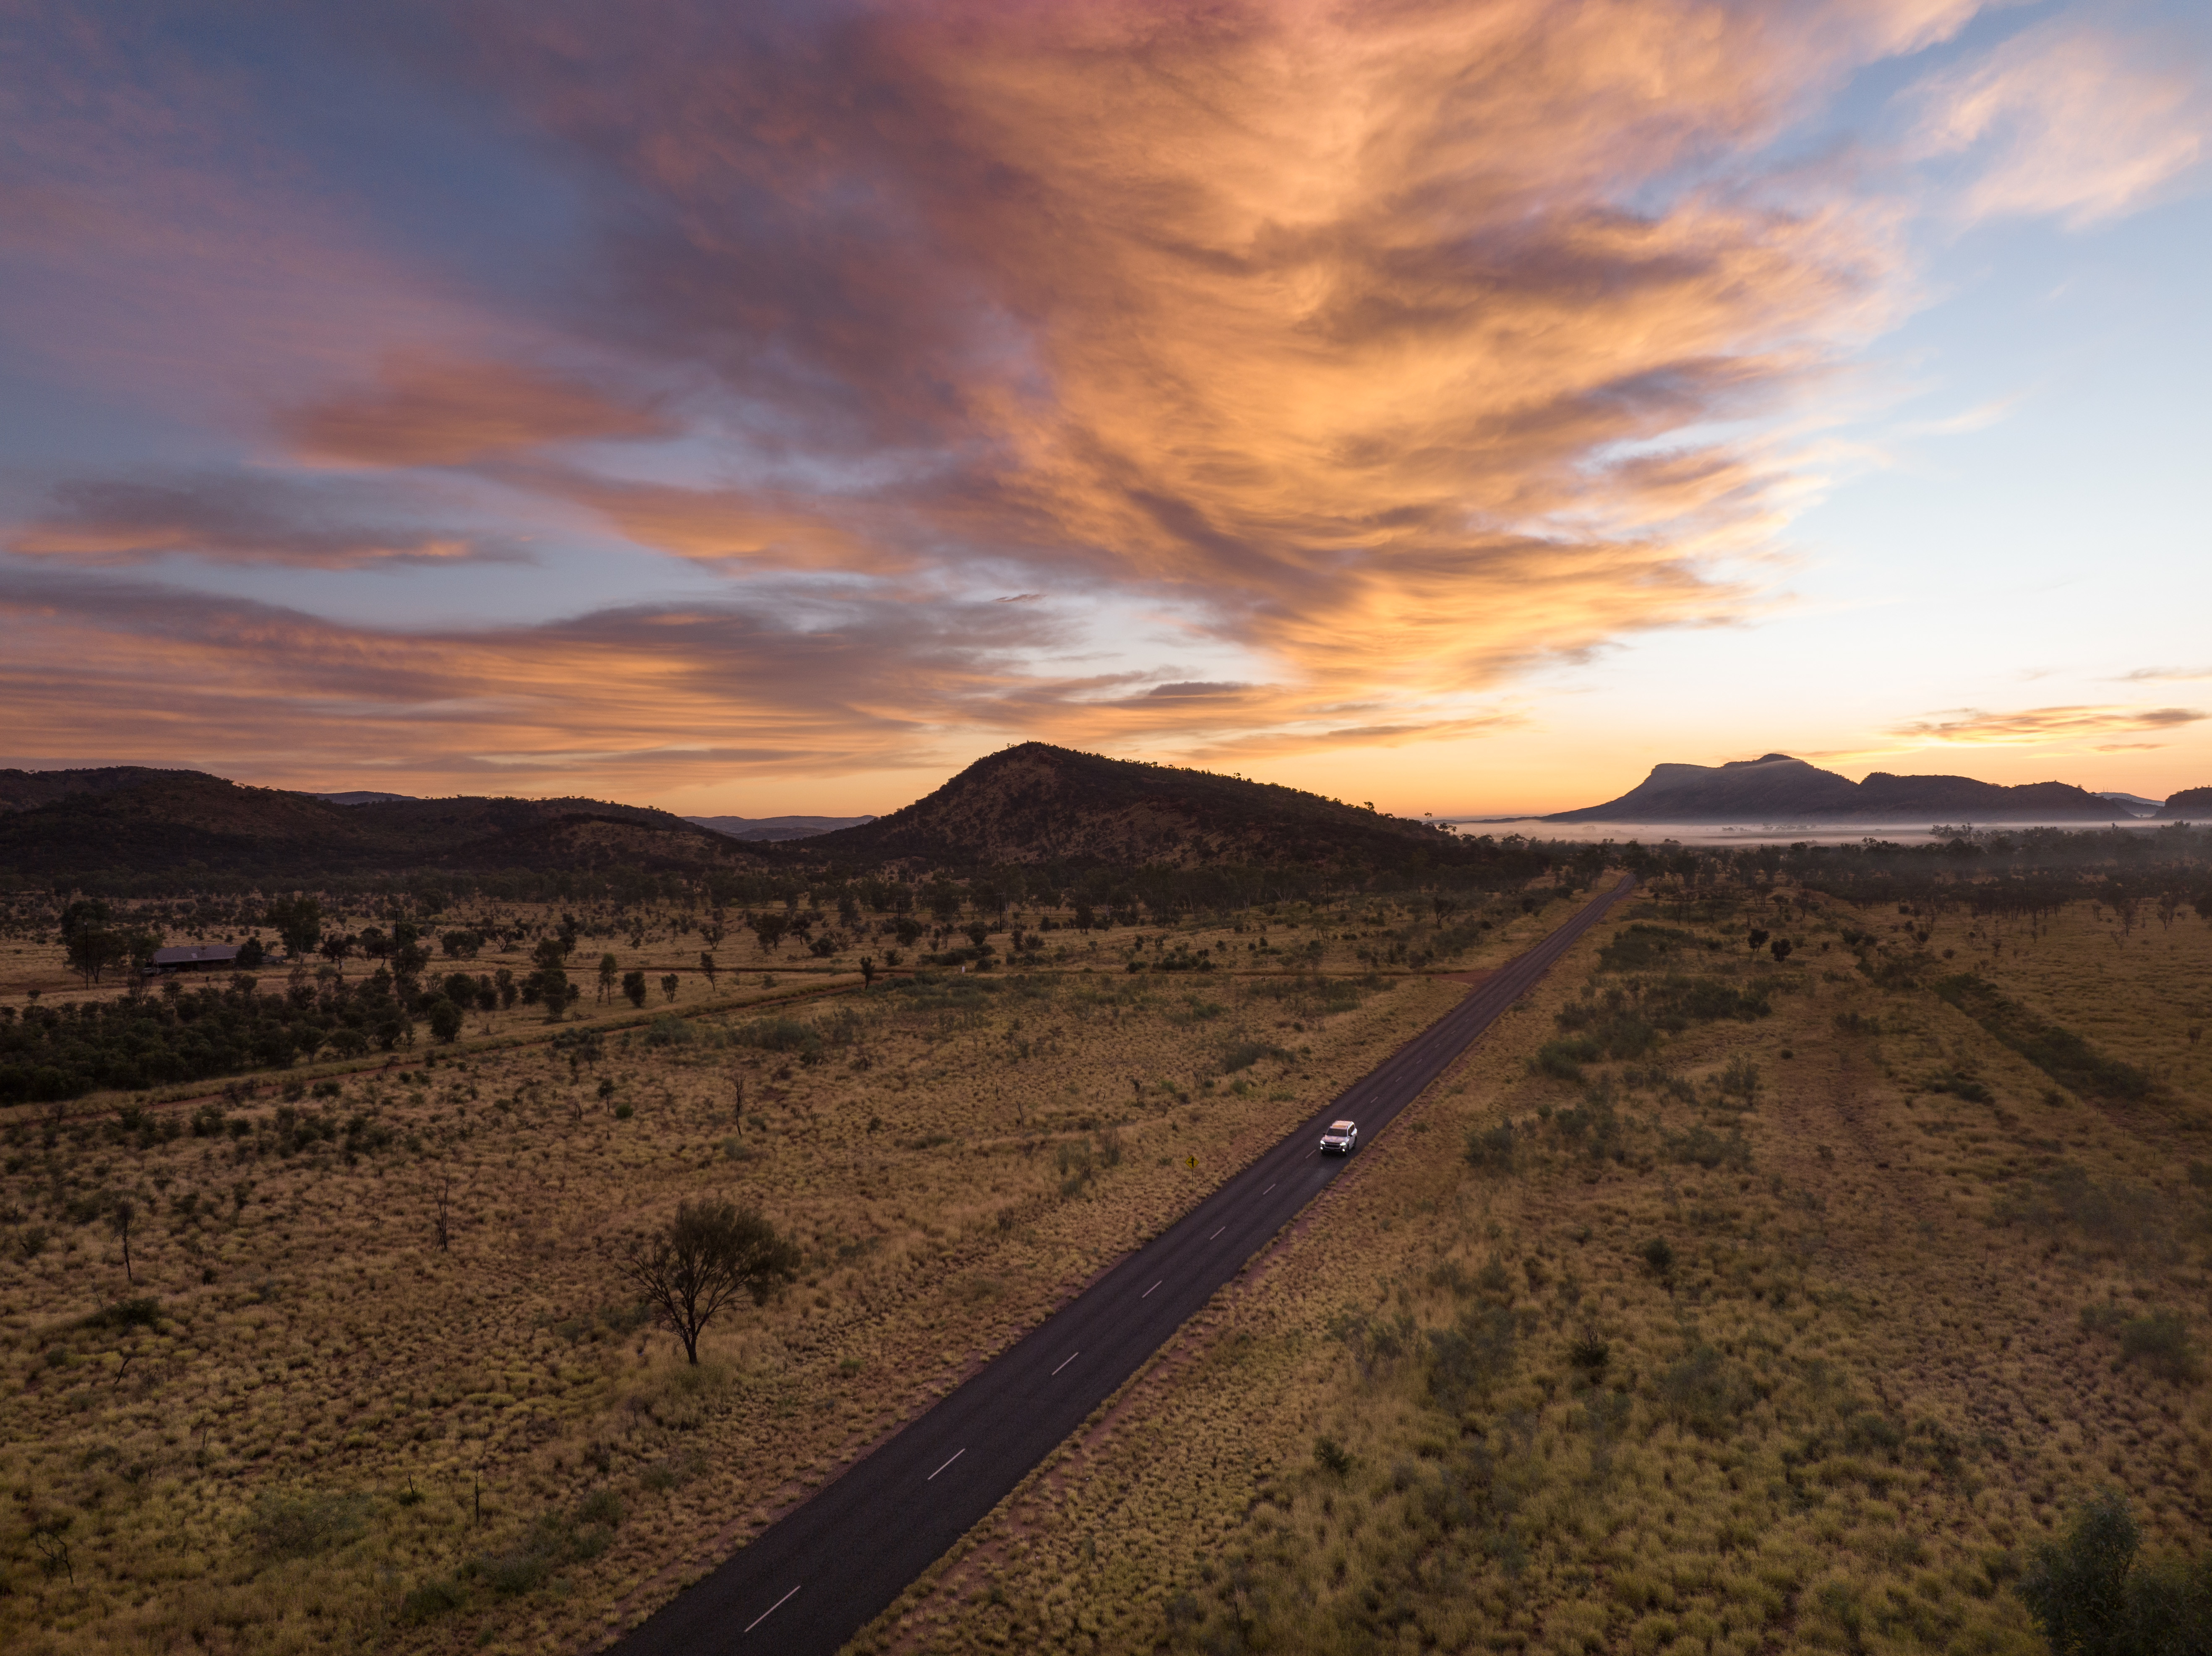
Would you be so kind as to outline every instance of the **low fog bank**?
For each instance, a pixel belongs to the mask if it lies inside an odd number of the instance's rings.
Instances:
[[[2110,825],[2076,821],[2041,824],[2019,822],[1984,824],[1882,823],[1858,821],[1844,823],[1780,822],[1753,824],[1631,822],[1559,822],[1539,816],[1505,818],[1453,817],[1435,819],[1452,823],[1463,837],[1521,835],[1530,840],[1575,842],[1631,841],[1653,846],[1669,841],[1701,846],[1773,843],[1855,844],[1869,840],[1913,842],[1948,840],[1968,829],[2017,833],[2045,827],[2075,833],[2109,827],[2153,832],[2169,825],[2117,812]]]

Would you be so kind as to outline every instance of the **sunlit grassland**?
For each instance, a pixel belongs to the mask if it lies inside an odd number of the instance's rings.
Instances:
[[[868,1632],[863,1648],[922,1651],[1978,1651],[2041,1649],[2014,1586],[2035,1550],[2100,1489],[2126,1496],[2153,1551],[2201,1553],[2212,1526],[2212,1387],[2204,1383],[2212,1126],[2188,1031],[2212,961],[2212,928],[2190,919],[2115,943],[2112,915],[2065,910],[2036,938],[1993,940],[1955,919],[1896,947],[1917,958],[1917,986],[1877,990],[1843,942],[1881,919],[1824,902],[1787,910],[1796,952],[1780,968],[1743,949],[1744,927],[1777,912],[1768,897],[1746,895],[1696,924],[1640,913],[1690,936],[1601,967],[1601,950],[1639,912],[1600,929],[1388,1134],[1097,1425],[975,1532],[962,1554]],[[2080,1096],[1936,992],[1965,971],[2154,1077],[2142,1098]],[[1668,974],[1762,991],[1767,1015],[1696,1022],[1633,1056],[1584,1062],[1572,1080],[1534,1061],[1570,1032],[1604,1027],[1609,999],[1650,1006]]]
[[[1146,930],[1222,960],[1214,972],[1127,972],[1133,937],[1119,929],[1062,964],[907,982],[795,1006],[710,1012],[653,997],[659,1022],[598,1033],[592,1022],[514,1031],[568,1039],[476,1051],[421,1042],[347,1074],[263,1077],[216,1105],[164,1106],[112,1095],[9,1113],[0,1188],[0,1641],[11,1652],[589,1647],[645,1612],[1189,1204],[1459,998],[1458,983],[1363,970],[1334,910],[1289,929]],[[711,1328],[696,1372],[644,1319],[614,1264],[626,1237],[708,1193],[757,1204],[806,1251],[807,1269],[788,1295]],[[1452,965],[1493,964],[1559,918],[1507,915]],[[116,1200],[131,1204],[127,1280]]]

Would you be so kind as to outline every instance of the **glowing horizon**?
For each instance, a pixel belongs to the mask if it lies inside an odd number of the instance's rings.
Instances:
[[[1381,5],[1054,5],[998,0],[584,14],[397,7],[343,21],[185,9],[149,24],[60,8],[15,19],[12,143],[0,171],[0,373],[9,390],[0,499],[0,677],[14,720],[0,764],[156,763],[313,790],[597,795],[702,815],[881,814],[1006,743],[1032,739],[1275,779],[1418,816],[1556,811],[1614,798],[1658,763],[1792,754],[1856,778],[1881,768],[2164,795],[2212,781],[2212,567],[2190,481],[2201,465],[2207,19],[2177,2],[2006,7],[1962,0]]]

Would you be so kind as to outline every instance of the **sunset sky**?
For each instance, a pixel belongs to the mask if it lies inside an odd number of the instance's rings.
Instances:
[[[2164,794],[2212,779],[2212,6],[1905,0],[1225,3],[386,3],[9,7],[0,22],[0,765],[160,763],[287,787],[602,796],[695,812],[886,811],[987,751],[1028,738],[1281,780],[1413,814],[1565,809],[1622,792],[1655,763],[1792,752],[1844,772],[1935,771]]]

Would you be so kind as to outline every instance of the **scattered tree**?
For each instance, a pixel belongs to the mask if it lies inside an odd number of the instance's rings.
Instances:
[[[719,968],[712,950],[702,950],[699,958],[699,970],[709,984],[710,994],[715,989]]]
[[[464,1013],[453,999],[442,994],[430,999],[422,1009],[434,1038],[441,1044],[453,1042],[464,1026]]]
[[[2017,1587],[2032,1618],[2057,1656],[2151,1656],[2203,1650],[2212,1640],[2212,1556],[2194,1562],[2138,1565],[2140,1532],[2122,1495],[2107,1491],[2077,1514],[2062,1541],[2041,1544]]]
[[[598,1001],[603,1004],[611,1002],[621,971],[617,955],[611,952],[605,952],[600,958],[598,968]]]
[[[680,986],[680,977],[676,974],[671,973],[662,976],[659,984],[666,1001],[672,1004],[677,999]]]
[[[314,897],[297,895],[275,900],[267,906],[266,923],[275,931],[289,955],[299,957],[317,950],[323,935],[322,915],[319,902]]]
[[[1778,964],[1784,963],[1793,951],[1794,945],[1790,938],[1783,937],[1774,939],[1770,945],[1771,955]]]
[[[781,1236],[758,1211],[718,1200],[682,1204],[672,1222],[631,1248],[623,1264],[623,1275],[643,1293],[662,1320],[684,1344],[690,1364],[698,1364],[698,1342],[709,1320],[739,1294],[749,1294],[757,1305],[764,1302],[779,1284],[795,1280],[801,1258],[798,1247]]]
[[[623,992],[635,1008],[642,1008],[649,991],[643,970],[632,970],[623,976],[621,986]]]

